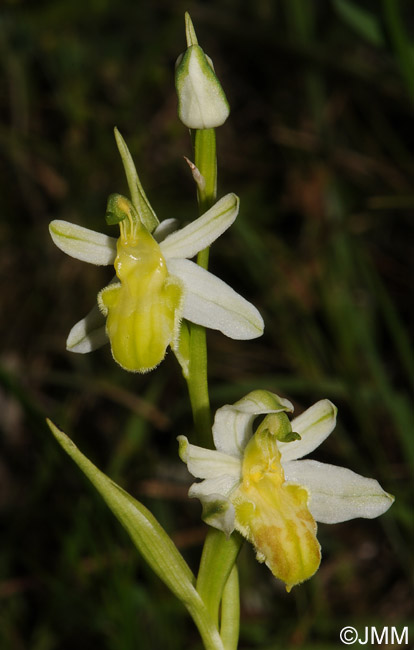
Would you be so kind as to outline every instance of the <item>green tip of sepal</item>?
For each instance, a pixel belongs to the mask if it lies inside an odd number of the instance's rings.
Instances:
[[[185,12],[185,25],[186,35],[187,47],[198,44],[198,40],[196,34],[191,18],[188,12]]]
[[[186,436],[180,435],[176,438],[179,443],[179,451],[178,451],[180,459],[185,463],[187,463],[188,459],[188,440]]]

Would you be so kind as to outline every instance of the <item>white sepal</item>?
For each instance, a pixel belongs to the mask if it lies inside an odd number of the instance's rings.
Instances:
[[[185,289],[183,317],[192,322],[209,328],[218,330],[230,338],[241,340],[246,340],[259,337],[263,332],[264,325],[262,317],[255,307],[232,289],[229,285],[191,261],[183,259],[172,259],[167,261],[168,270],[182,281]]]
[[[206,248],[228,229],[235,220],[237,216],[239,208],[239,199],[235,194],[229,193],[217,202],[206,212],[200,217],[175,233],[169,235],[161,242],[160,246],[163,254],[167,261],[172,258],[192,258],[200,251]]]
[[[95,231],[61,220],[54,220],[49,225],[49,230],[53,241],[57,247],[65,253],[77,259],[97,265],[113,265],[116,255],[116,251],[117,239]]]
[[[374,518],[384,513],[393,503],[394,497],[383,490],[378,482],[374,479],[363,477],[348,469],[310,460],[302,460],[283,463],[286,481],[301,485],[308,489],[310,496],[308,507],[317,522],[333,524],[359,517],[368,518]]]
[[[202,518],[206,523],[224,532],[228,536],[233,532],[235,525],[235,509],[229,498],[232,491],[236,488],[240,480],[228,475],[224,475],[213,478],[209,478],[197,483],[193,483],[190,488],[188,493],[190,498],[198,498],[203,506]]]
[[[179,225],[178,220],[174,218],[170,218],[162,221],[155,229],[151,234],[158,243],[160,243],[168,236],[172,233],[176,231]]]
[[[180,457],[187,465],[189,472],[194,476],[198,478],[215,478],[218,476],[227,475],[234,478],[237,482],[241,476],[241,464],[240,460],[217,451],[204,448],[191,444],[185,436],[181,435],[177,437],[179,444],[179,453]]]
[[[223,453],[240,458],[243,454],[247,443],[253,434],[252,426],[255,419],[258,415],[264,414],[293,411],[293,406],[290,401],[268,391],[264,390],[254,390],[233,405],[226,405],[217,410],[213,426],[213,436],[216,449]]]
[[[220,496],[220,498],[227,499],[239,483],[239,478],[225,474],[214,478],[208,478],[198,483],[194,483],[190,486],[189,493],[189,497],[196,497],[202,500],[206,497],[210,497],[211,495]]]
[[[87,315],[73,326],[68,336],[66,344],[66,349],[71,352],[83,354],[88,353],[108,343],[108,339],[105,328],[105,319],[97,304]]]
[[[334,429],[336,425],[336,419],[337,409],[333,403],[326,399],[317,402],[297,417],[291,421],[292,430],[300,435],[302,439],[286,443],[279,441],[278,446],[281,453],[281,460],[284,462],[297,459],[309,454],[321,444],[330,434]]]
[[[228,500],[222,498],[220,494],[211,494],[202,498],[196,494],[191,494],[191,488],[188,496],[197,496],[200,500],[202,504],[202,518],[207,524],[224,532],[227,538],[228,538],[234,530],[235,524],[235,510],[233,504]]]

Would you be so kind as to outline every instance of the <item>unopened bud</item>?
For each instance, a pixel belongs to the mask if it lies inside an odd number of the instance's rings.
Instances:
[[[187,50],[177,59],[175,81],[178,98],[178,115],[182,122],[191,129],[206,129],[218,127],[224,123],[228,116],[230,111],[227,99],[219,81],[215,73],[212,61],[203,51],[199,45],[190,16],[187,12],[185,16],[186,25]]]

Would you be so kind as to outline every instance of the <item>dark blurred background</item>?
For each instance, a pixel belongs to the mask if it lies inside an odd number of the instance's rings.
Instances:
[[[129,144],[147,193],[159,217],[189,220],[196,216],[195,191],[183,155],[192,156],[188,132],[177,119],[173,73],[175,59],[185,46],[183,11],[191,13],[201,45],[212,58],[233,109],[227,123],[218,130],[219,196],[234,190],[242,199],[238,221],[212,248],[210,268],[258,306],[266,322],[265,336],[253,342],[235,342],[215,333],[208,333],[212,405],[216,408],[262,386],[292,399],[298,413],[325,396],[339,406],[339,426],[315,456],[378,479],[397,499],[390,511],[378,520],[361,520],[318,528],[324,556],[318,575],[288,595],[246,544],[241,554],[242,622],[240,649],[321,649],[342,648],[338,633],[343,626],[395,626],[400,633],[413,619],[413,504],[411,499],[414,434],[411,399],[414,371],[412,348],[414,173],[414,6],[407,0],[289,0],[153,2],[96,0],[3,0],[0,7],[0,275],[1,289],[0,424],[0,648],[6,650],[130,650],[200,648],[196,631],[183,608],[141,561],[121,527],[45,428],[44,416],[52,417],[97,465],[152,509],[195,570],[206,529],[200,520],[200,503],[186,498],[190,478],[177,456],[176,434],[191,434],[192,424],[185,384],[171,352],[160,368],[145,377],[125,373],[113,363],[108,348],[83,356],[65,352],[67,331],[91,308],[97,293],[111,278],[111,269],[93,267],[67,257],[51,244],[48,221],[64,219],[116,235],[103,221],[108,194],[128,191],[112,131],[116,124]]]

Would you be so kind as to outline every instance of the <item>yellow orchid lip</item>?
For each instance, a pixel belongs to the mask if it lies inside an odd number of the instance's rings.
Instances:
[[[110,343],[113,357],[124,369],[134,372],[146,372],[157,366],[164,359],[168,345],[176,346],[182,312],[183,292],[181,282],[169,274],[165,260],[158,244],[144,226],[135,224],[133,234],[123,226],[117,246],[117,254],[114,265],[119,283],[111,284],[100,292],[98,300],[102,312],[106,317],[106,330]]]
[[[266,563],[275,577],[284,581],[288,590],[312,576],[318,569],[321,558],[320,546],[316,537],[317,526],[308,508],[308,492],[302,486],[286,484],[275,436],[267,429],[256,432],[249,442],[244,453],[241,483],[231,496],[236,515],[235,528],[255,546],[258,561]]]

